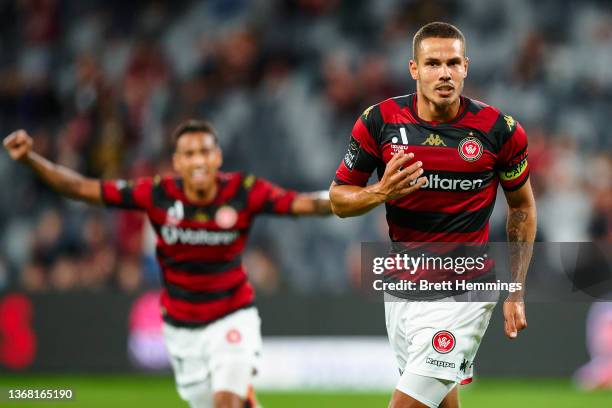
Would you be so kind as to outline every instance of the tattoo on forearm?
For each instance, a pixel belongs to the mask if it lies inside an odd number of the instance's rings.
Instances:
[[[533,250],[532,234],[530,230],[528,220],[529,216],[528,212],[520,209],[510,211],[508,218],[507,227],[508,239],[510,248],[511,266],[512,278],[514,282],[520,282],[524,286],[527,273]],[[522,296],[522,292],[519,296]]]
[[[524,241],[525,237],[521,234],[524,230],[524,225],[527,220],[528,216],[527,212],[522,210],[515,210],[510,213],[508,221],[508,229],[507,227],[508,234],[508,238],[510,242],[517,242]]]

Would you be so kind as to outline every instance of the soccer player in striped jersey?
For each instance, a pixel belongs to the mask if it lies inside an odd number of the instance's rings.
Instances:
[[[183,123],[174,132],[175,149],[172,163],[179,176],[147,177],[135,180],[101,180],[86,178],[67,168],[52,163],[32,151],[32,139],[24,130],[18,130],[5,138],[4,145],[11,157],[27,165],[47,184],[65,196],[95,204],[145,211],[157,235],[157,256],[162,272],[163,287],[161,301],[165,340],[172,362],[179,394],[194,408],[213,407],[255,407],[251,385],[261,347],[260,321],[254,302],[254,291],[248,281],[241,257],[252,222],[259,214],[292,215],[326,215],[332,213],[327,193],[300,193],[281,188],[261,178],[246,174],[220,172],[222,157],[215,131],[207,122],[194,120]]]
[[[509,209],[507,226],[508,238],[511,243],[511,260],[513,279],[523,284],[530,259],[536,226],[536,208],[530,185],[526,134],[518,122],[493,107],[461,95],[468,68],[464,36],[455,26],[435,21],[422,27],[413,38],[413,57],[409,65],[410,74],[416,82],[416,93],[392,98],[366,109],[354,125],[347,152],[337,171],[330,190],[333,212],[342,217],[357,216],[385,203],[390,239],[395,242],[430,243],[448,242],[486,244],[488,240],[489,222],[499,183],[503,188]],[[398,294],[411,302],[385,293],[385,307],[388,336],[396,355],[401,375],[391,401],[391,407],[458,407],[457,383],[470,382],[474,358],[494,308],[495,302],[455,302],[459,297],[430,291],[421,298],[414,293]],[[513,339],[526,325],[522,290],[511,294],[503,305],[506,335]],[[490,277],[491,267],[459,276],[451,270],[449,274],[466,281],[482,281]],[[415,278],[433,281],[441,278],[421,269]],[[379,182],[365,185],[374,169],[378,175]],[[450,294],[461,295],[460,290]]]

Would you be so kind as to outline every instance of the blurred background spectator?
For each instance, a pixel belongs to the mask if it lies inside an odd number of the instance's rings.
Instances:
[[[0,129],[2,136],[17,128],[26,128],[34,137],[37,152],[92,177],[128,177],[169,172],[170,132],[180,121],[190,117],[207,118],[217,127],[224,152],[224,169],[250,171],[287,187],[309,190],[327,189],[345,150],[353,122],[366,107],[388,97],[415,91],[407,69],[413,33],[423,24],[436,19],[454,22],[467,36],[467,54],[472,60],[464,94],[496,106],[520,120],[529,133],[532,179],[539,206],[541,239],[552,241],[612,240],[612,162],[609,118],[612,106],[612,15],[606,1],[557,1],[411,0],[358,1],[288,0],[264,1],[228,0],[163,2],[25,0],[0,3]],[[0,287],[14,283],[32,291],[77,289],[134,291],[158,285],[152,231],[139,213],[105,211],[62,199],[44,187],[28,170],[11,162],[6,154],[0,154],[0,179],[6,191],[0,197]],[[245,258],[254,284],[267,294],[286,288],[301,292],[345,292],[360,283],[354,260],[360,252],[349,241],[385,240],[386,228],[380,210],[365,217],[349,220],[259,220]],[[504,240],[504,206],[499,204],[492,219],[492,240]]]

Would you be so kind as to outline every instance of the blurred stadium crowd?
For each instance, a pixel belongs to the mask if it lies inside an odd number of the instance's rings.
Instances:
[[[252,172],[287,187],[309,190],[327,189],[346,148],[350,128],[362,110],[382,99],[415,91],[407,70],[413,32],[426,22],[440,19],[456,24],[466,35],[471,66],[464,94],[496,106],[520,120],[529,134],[532,180],[539,204],[540,240],[557,241],[612,240],[612,138],[609,121],[612,110],[612,17],[606,1],[576,1],[398,0],[364,1],[316,0],[106,1],[21,0],[0,2],[0,128],[3,136],[17,128],[26,128],[35,139],[35,150],[49,158],[92,177],[125,178],[171,172],[168,136],[174,126],[186,117],[208,118],[218,129],[224,154],[224,169]],[[158,285],[152,235],[139,213],[108,211],[61,199],[42,185],[26,168],[13,164],[5,153],[0,154],[0,179],[4,188],[0,200],[0,287],[15,284],[32,291],[75,288],[136,290]],[[246,257],[249,272],[260,293],[289,289],[302,292],[347,291],[358,283],[360,245],[349,241],[385,240],[386,230],[382,210],[355,220],[259,220]],[[493,216],[491,240],[504,240],[503,198]]]

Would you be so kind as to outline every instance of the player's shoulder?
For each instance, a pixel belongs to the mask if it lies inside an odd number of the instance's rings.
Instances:
[[[234,188],[240,186],[242,189],[247,191],[251,189],[256,182],[261,179],[254,174],[249,172],[243,171],[235,171],[231,172],[217,172],[217,178],[222,188]]]
[[[364,110],[361,116],[363,120],[378,120],[382,121],[384,117],[398,112],[407,107],[411,104],[414,98],[414,94],[406,94],[408,95],[403,95],[391,97],[370,106]]]
[[[497,121],[501,125],[505,123],[509,131],[513,131],[515,129],[517,122],[511,115],[494,106],[478,100],[464,97],[467,105],[467,111],[478,117],[480,117],[484,120],[490,121],[497,125]],[[502,129],[503,130],[504,126],[500,126]]]
[[[514,134],[519,125],[515,118],[509,114],[494,106],[478,100],[465,97],[463,97],[466,104],[467,114],[463,117],[472,126],[484,130],[498,149]]]

